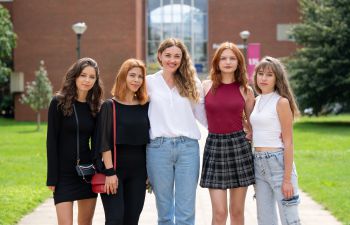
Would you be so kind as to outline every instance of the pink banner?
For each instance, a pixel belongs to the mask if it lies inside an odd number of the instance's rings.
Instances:
[[[249,43],[248,45],[247,52],[247,56],[248,60],[247,65],[247,69],[249,81],[251,84],[253,81],[253,75],[255,67],[255,65],[259,62],[260,58],[260,43]]]

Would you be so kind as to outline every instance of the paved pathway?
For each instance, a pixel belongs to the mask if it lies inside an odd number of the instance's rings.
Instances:
[[[329,212],[324,210],[321,206],[315,203],[309,196],[302,192],[301,193],[301,203],[299,209],[301,220],[303,225],[341,225]],[[32,212],[23,218],[17,225],[52,225],[57,224],[54,204],[52,198],[50,198]],[[200,187],[197,190],[196,213],[196,225],[211,225],[211,207],[210,198],[207,190]],[[157,225],[157,214],[155,204],[154,194],[147,194],[143,211],[139,223],[141,225]],[[245,225],[257,225],[256,218],[256,209],[255,200],[253,200],[253,188],[249,187],[246,200],[245,217]],[[102,204],[99,198],[93,222],[94,225],[104,225],[104,216]],[[200,142],[201,150],[203,150],[204,143],[206,135],[206,131],[201,127],[202,137],[203,137]],[[74,214],[74,225],[76,225],[77,208],[75,203]]]

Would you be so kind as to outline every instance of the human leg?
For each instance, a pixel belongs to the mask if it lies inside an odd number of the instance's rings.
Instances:
[[[122,178],[123,177],[118,176],[118,186],[117,193],[115,194],[108,194],[110,195],[105,194],[101,194],[101,199],[103,204],[105,216],[105,225],[119,225],[123,224],[124,210],[124,182]]]
[[[230,189],[229,194],[230,192],[230,204],[229,202],[230,208],[229,206],[230,215],[231,225],[244,225],[244,212],[245,200],[247,191],[247,187],[238,187],[240,188],[236,188]]]
[[[158,215],[158,225],[174,225],[174,163],[172,142],[166,138],[160,138],[153,139],[147,146],[146,160],[147,170],[148,176],[152,186],[156,199],[156,203]]]
[[[293,188],[294,193],[292,199],[285,199],[282,192],[282,185],[284,173],[283,154],[278,154],[269,161],[273,177],[274,187],[274,192],[277,203],[279,210],[280,217],[282,225],[299,225],[301,224],[298,211],[298,206],[300,202],[300,199],[298,187],[297,173],[294,163],[291,177],[291,181]]]
[[[56,204],[56,211],[58,223],[58,225],[72,225],[73,223],[73,202],[63,202]]]
[[[140,168],[132,172],[135,172],[134,176],[133,176],[126,180],[125,185],[124,204],[125,208],[124,219],[124,225],[138,225],[139,217],[143,208],[144,204],[146,188],[146,169],[144,168]]]
[[[175,176],[175,217],[176,219],[175,224],[188,225],[194,225],[195,221],[195,212],[196,190],[198,182],[199,172],[199,146],[197,140],[183,137],[179,137],[181,138],[177,139],[176,151]]]
[[[94,214],[96,203],[97,198],[89,198],[91,199],[86,199],[78,200],[78,224],[81,225],[91,225]]]
[[[228,215],[227,202],[227,190],[217,189],[209,189],[210,199],[211,197],[212,211],[212,225],[226,225],[227,215]]]
[[[276,201],[272,184],[271,183],[271,175],[270,168],[265,157],[269,156],[263,152],[255,152],[255,156],[254,163],[256,183],[255,186],[256,199],[257,209],[257,219],[259,225],[276,225],[278,224],[276,204]]]

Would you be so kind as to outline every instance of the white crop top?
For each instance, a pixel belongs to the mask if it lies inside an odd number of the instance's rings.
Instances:
[[[275,92],[273,92],[268,94],[260,95],[256,98],[256,102],[253,110],[250,117],[250,122],[252,127],[253,133],[253,147],[270,147],[283,148],[284,146],[281,137],[281,126],[278,115],[277,110],[277,103],[281,96]]]

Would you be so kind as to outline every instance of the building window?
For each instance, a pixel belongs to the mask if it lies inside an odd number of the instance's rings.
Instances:
[[[152,73],[160,69],[157,60],[157,50],[160,43],[163,40],[170,37],[174,37],[182,40],[190,52],[193,62],[198,74],[207,73],[208,69],[207,62],[207,42],[208,38],[207,31],[208,24],[207,19],[207,0],[147,0],[147,10],[146,14],[147,18],[147,53],[146,57],[149,73]]]
[[[280,41],[295,41],[293,36],[291,32],[292,27],[293,29],[294,24],[277,24],[277,40]]]

